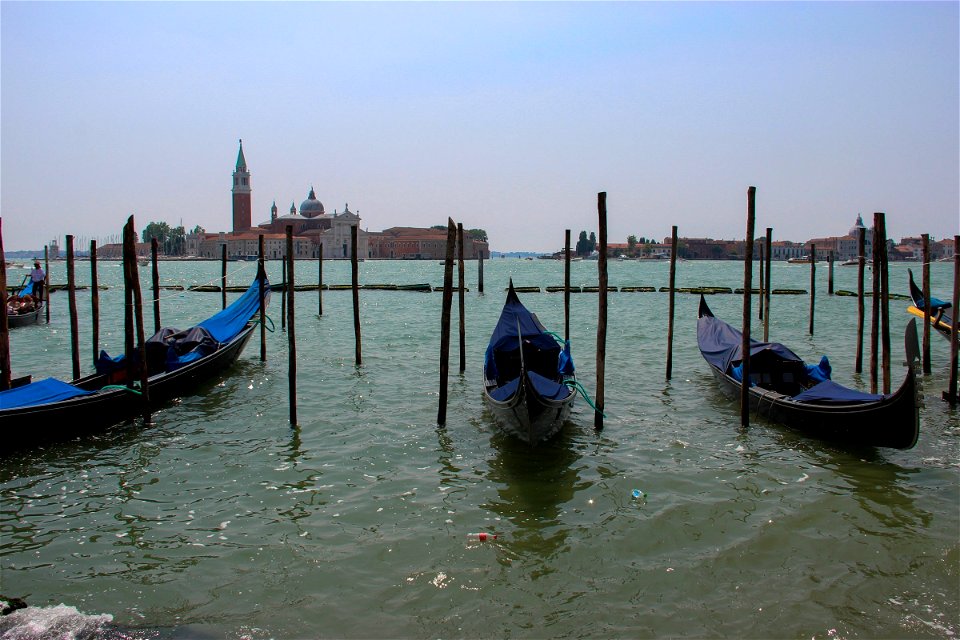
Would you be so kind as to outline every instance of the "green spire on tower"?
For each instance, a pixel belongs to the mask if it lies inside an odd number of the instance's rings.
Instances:
[[[242,145],[242,139],[240,139],[240,145],[239,150],[236,167],[237,171],[247,171]]]

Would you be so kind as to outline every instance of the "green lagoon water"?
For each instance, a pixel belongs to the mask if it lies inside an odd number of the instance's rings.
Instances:
[[[610,293],[604,430],[594,431],[592,410],[581,400],[558,438],[534,450],[499,434],[481,402],[481,362],[508,285],[562,285],[562,262],[498,259],[485,262],[485,295],[477,294],[477,263],[467,263],[466,373],[457,373],[457,336],[453,335],[447,425],[437,428],[441,293],[361,291],[363,366],[355,366],[351,293],[324,291],[320,318],[317,292],[296,292],[298,428],[288,425],[287,333],[280,331],[280,297],[275,293],[270,310],[278,331],[267,336],[268,361],[261,364],[256,338],[229,374],[157,413],[151,427],[131,422],[98,435],[0,458],[0,594],[26,597],[32,607],[0,622],[3,637],[34,637],[45,619],[76,612],[53,637],[189,638],[593,638],[700,637],[793,638],[954,638],[960,629],[960,414],[942,401],[950,355],[947,341],[932,335],[933,375],[923,376],[920,442],[910,451],[844,447],[813,440],[760,420],[742,430],[737,405],[721,395],[695,345],[697,295],[677,295],[673,380],[664,381],[667,293]],[[827,296],[827,267],[817,268],[816,334],[808,336],[808,296],[773,295],[770,334],[810,361],[829,353],[837,382],[863,388],[868,378],[854,375],[856,298]],[[53,293],[51,324],[11,331],[14,372],[70,378],[67,293]],[[571,338],[580,381],[592,393],[595,388],[597,294],[571,295]],[[117,262],[101,262],[101,347],[114,354],[122,349],[121,270]],[[442,283],[442,266],[435,261],[361,263],[361,283]],[[220,308],[219,293],[163,291],[163,323],[184,328]],[[678,264],[678,287],[742,284],[741,262],[690,262]],[[668,263],[610,262],[611,286],[667,286]],[[218,262],[163,262],[160,267],[163,284],[217,284]],[[520,294],[548,328],[563,333],[563,294]],[[902,381],[902,338],[906,301],[891,301],[894,385]],[[773,264],[773,287],[808,288],[809,265]],[[90,291],[78,292],[83,370],[91,369]],[[740,323],[742,296],[717,294],[708,300],[717,316]],[[952,290],[952,264],[933,264],[933,294],[948,300]],[[573,263],[573,284],[596,285],[596,262]],[[325,283],[349,284],[349,263],[325,262]],[[230,263],[230,285],[247,285],[255,275],[253,263]],[[836,288],[856,291],[856,268],[836,267]],[[889,279],[894,290],[907,293],[907,266],[894,263]],[[317,282],[316,262],[296,263],[297,282]],[[89,263],[77,264],[78,284],[89,283]],[[56,262],[52,281],[65,282],[65,266]],[[473,541],[475,532],[495,533],[497,540]],[[281,264],[271,262],[270,279],[279,282]]]

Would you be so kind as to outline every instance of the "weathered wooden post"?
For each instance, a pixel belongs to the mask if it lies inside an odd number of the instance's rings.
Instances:
[[[265,311],[266,285],[266,280],[264,249],[264,236],[261,232],[258,237],[258,265],[259,307],[260,341],[260,361],[266,362],[266,329],[265,325],[266,315]]]
[[[2,224],[2,217],[0,217],[0,391],[9,389],[11,385],[11,365],[9,345],[9,332],[8,317],[6,305],[7,293],[7,281],[5,255],[3,247]]]
[[[221,263],[222,267],[221,284],[222,308],[226,309],[227,303],[227,244],[222,244],[222,256]]]
[[[124,229],[124,261],[129,266],[124,270],[129,276],[129,285],[130,293],[128,297],[133,308],[132,319],[135,330],[138,356],[134,371],[139,374],[143,421],[146,425],[151,423],[150,401],[149,394],[149,374],[146,357],[145,336],[143,321],[143,301],[137,263],[138,259],[136,251],[136,233],[134,223],[134,218],[131,214]],[[127,352],[127,360],[132,360],[133,349]],[[132,383],[133,377],[129,377],[128,384]],[[133,330],[129,339],[133,342]]]
[[[834,252],[831,248],[828,253],[828,295],[834,295]]]
[[[881,311],[882,321],[881,340],[883,349],[882,354],[883,393],[888,395],[891,391],[891,351],[889,319],[889,289],[887,243],[885,220],[885,214],[881,214],[880,225],[881,257],[882,261],[881,270]]]
[[[676,264],[678,244],[678,226],[672,226],[671,241],[671,252],[669,277],[668,329],[667,340],[668,340],[666,362],[666,379],[670,380],[672,376],[672,348],[674,332],[675,293]]]
[[[445,426],[448,384],[450,337],[450,321],[452,302],[453,270],[453,264],[456,239],[456,226],[452,219],[448,218],[447,240],[442,303],[441,324],[440,382],[438,416],[438,426]]]
[[[879,371],[878,367],[880,308],[880,290],[881,284],[880,273],[881,269],[880,244],[878,233],[882,213],[875,212],[872,239],[872,258],[873,262],[872,277],[871,323],[870,350],[870,371],[871,393],[876,394],[878,390]]]
[[[598,238],[599,246],[598,268],[599,282],[599,298],[596,365],[597,387],[595,401],[595,417],[594,424],[596,431],[603,428],[605,357],[607,318],[608,279],[607,266],[607,225],[606,192],[598,192],[598,206],[599,228]]]
[[[154,333],[159,332],[161,327],[160,306],[158,259],[158,241],[156,237],[152,237],[151,242],[152,281],[153,295],[154,329]]]
[[[355,364],[359,367],[362,363],[361,334],[360,317],[358,264],[357,248],[358,242],[358,225],[351,225],[351,269],[354,324],[355,342]]]
[[[765,262],[764,257],[764,247],[762,243],[759,244],[759,265],[758,276],[759,274],[758,305],[759,309],[758,314],[758,318],[761,322],[764,317],[764,288],[765,284],[764,273],[764,266]]]
[[[318,271],[318,315],[323,316],[323,296],[322,292],[323,288],[323,243],[320,243],[319,248]]]
[[[765,274],[764,303],[765,301],[763,324],[763,339],[765,342],[769,340],[769,323],[772,281],[771,281],[772,247],[772,228],[767,227],[765,234],[766,257],[765,262]]]
[[[960,400],[958,396],[958,352],[960,352],[960,327],[957,322],[960,318],[960,235],[955,235],[954,240],[954,282],[952,306],[953,310],[952,316],[951,353],[950,369],[948,390],[943,393],[943,398],[953,405],[959,404]]]
[[[45,302],[45,320],[48,325],[50,322],[50,278],[49,255],[49,246],[44,246],[44,267],[45,273],[42,297]]]
[[[931,317],[930,310],[931,301],[930,286],[930,266],[929,243],[929,234],[925,233],[921,235],[922,241],[922,271],[924,306],[922,356],[922,372],[927,375],[931,374],[930,333],[930,321]]]
[[[478,257],[478,293],[483,295],[484,291],[483,270],[484,257],[484,253],[482,249],[480,249]]]
[[[864,310],[865,260],[865,241],[866,229],[861,226],[858,230],[858,302],[857,339],[855,365],[855,372],[859,374],[863,369],[863,344],[865,317]]]
[[[288,291],[287,282],[288,278],[287,267],[287,256],[285,252],[282,261],[282,278],[281,301],[281,330],[286,332],[287,300],[287,289]]]
[[[97,244],[96,240],[91,240],[90,245],[91,290],[91,310],[93,361],[95,362],[99,356],[99,291],[97,261]]]
[[[297,428],[297,404],[296,381],[297,369],[296,360],[295,321],[294,286],[294,253],[293,230],[292,225],[286,225],[286,254],[284,262],[286,266],[285,286],[288,296],[287,312],[288,316],[288,383],[290,403],[290,423],[293,428]]]
[[[465,371],[466,352],[465,341],[465,285],[464,244],[463,227],[462,223],[457,223],[457,246],[458,268],[458,300],[459,322],[459,371],[462,375]]]
[[[750,398],[749,394],[750,382],[750,349],[752,286],[752,269],[755,226],[755,199],[756,187],[750,186],[748,190],[748,206],[744,266],[744,290],[742,324],[742,371],[740,405],[741,411],[741,425],[749,428],[750,416]]]
[[[564,337],[565,341],[569,341],[570,337],[570,281],[571,256],[570,252],[571,232],[570,228],[565,230],[564,269]]]
[[[71,339],[72,372],[74,381],[80,377],[81,370],[80,366],[79,343],[78,310],[77,310],[74,259],[74,236],[66,235],[66,259],[68,294],[69,316]]]
[[[810,262],[810,301],[809,324],[809,334],[814,335],[815,299],[815,292],[816,288],[815,275],[816,263],[817,259],[816,252],[816,245],[811,243]]]

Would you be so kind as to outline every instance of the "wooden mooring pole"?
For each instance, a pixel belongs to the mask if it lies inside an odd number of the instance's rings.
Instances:
[[[287,260],[286,249],[282,261],[282,275],[281,304],[281,330],[286,332],[287,289],[288,291],[287,282],[288,278],[287,267]]]
[[[75,265],[74,254],[74,236],[66,235],[66,260],[68,295],[69,315],[71,348],[72,370],[74,380],[80,378],[81,372],[79,346],[79,335],[78,314],[76,296]]]
[[[226,309],[227,303],[227,247],[225,243],[222,247],[221,267],[222,265],[221,282],[222,309]]]
[[[483,267],[484,261],[484,253],[482,249],[480,249],[478,257],[478,293],[483,295],[484,291]]]
[[[457,228],[452,219],[448,218],[446,254],[444,270],[444,281],[442,299],[441,322],[440,377],[439,402],[437,423],[440,427],[445,426],[447,402],[449,363],[450,337],[450,321],[452,302],[453,270],[453,264],[456,241],[456,234]]]
[[[158,241],[155,236],[151,241],[152,282],[153,298],[154,328],[154,333],[159,332],[161,327],[160,304],[160,293],[158,262]]]
[[[146,358],[145,335],[143,320],[143,300],[138,270],[138,257],[136,251],[136,233],[134,223],[134,217],[130,216],[124,228],[124,262],[128,265],[125,270],[129,277],[129,286],[130,292],[128,298],[132,308],[131,319],[135,330],[138,356],[134,371],[139,376],[143,419],[144,424],[151,424],[151,418],[149,388],[149,375]],[[127,357],[132,360],[133,349],[130,349]],[[131,330],[130,342],[135,338]],[[126,383],[132,384],[132,376]]]
[[[864,296],[865,274],[865,241],[866,229],[861,226],[858,231],[858,291],[857,295],[858,301],[857,305],[858,309],[857,324],[857,338],[855,364],[855,372],[859,374],[863,371],[863,349],[864,327],[865,322],[864,313]]]
[[[744,428],[749,427],[750,417],[750,398],[749,394],[750,382],[750,340],[751,318],[753,256],[755,225],[755,201],[756,187],[750,186],[748,190],[748,203],[744,267],[744,290],[742,324],[742,371],[740,405],[741,411],[741,424]]]
[[[667,348],[666,363],[666,380],[670,380],[672,376],[673,355],[672,350],[674,331],[675,299],[676,266],[678,243],[678,227],[673,225],[671,235],[671,253],[669,275],[669,290]]]
[[[880,243],[878,233],[880,222],[883,214],[875,212],[872,239],[872,258],[873,262],[872,277],[871,322],[870,351],[870,385],[872,394],[876,394],[878,390],[879,371],[878,366],[880,315],[880,289],[881,285],[880,272],[881,268],[880,249]]]
[[[11,385],[11,363],[9,345],[9,332],[8,317],[6,305],[7,293],[7,280],[5,255],[3,247],[2,224],[2,217],[0,217],[0,391],[9,389]]]
[[[931,374],[930,349],[930,307],[931,303],[930,284],[930,266],[929,243],[929,234],[925,233],[921,235],[922,241],[922,270],[924,306],[922,353],[922,370],[925,375]]]
[[[603,428],[605,361],[607,318],[608,279],[607,264],[607,223],[606,192],[598,192],[598,205],[599,231],[598,235],[599,249],[598,267],[599,285],[599,301],[597,335],[596,370],[596,376],[595,417],[594,424],[596,431]]]
[[[891,391],[891,343],[889,321],[889,287],[888,268],[887,239],[885,221],[885,214],[880,214],[880,239],[881,271],[880,275],[881,281],[881,317],[882,327],[881,332],[882,354],[882,367],[883,393],[888,395]]]
[[[95,363],[99,355],[99,290],[97,260],[97,244],[96,240],[91,240],[90,245],[91,293],[92,351],[93,349],[93,360]]]
[[[770,308],[772,283],[771,278],[772,252],[772,228],[767,227],[765,238],[766,253],[765,266],[765,284],[764,295],[765,305],[763,323],[763,339],[765,342],[769,340],[769,330]]]
[[[266,318],[265,304],[266,292],[266,280],[264,249],[264,234],[259,234],[258,239],[258,263],[259,299],[260,349],[260,358],[261,362],[265,362],[267,358],[266,353],[266,328],[265,324]]]
[[[462,223],[457,223],[458,284],[459,326],[459,371],[462,375],[465,371],[466,357],[465,334],[465,276],[464,253],[464,244],[463,227]]]
[[[565,229],[564,270],[564,337],[565,341],[569,341],[570,337],[570,279],[571,257],[570,247],[571,239],[571,229]]]
[[[297,370],[296,361],[295,318],[294,289],[294,253],[293,230],[292,225],[286,225],[286,253],[284,263],[286,265],[285,284],[288,299],[287,304],[288,326],[287,330],[288,340],[288,382],[290,409],[289,421],[292,428],[296,428],[298,424],[297,417],[297,404],[296,381]]]
[[[323,288],[323,243],[320,243],[319,247],[318,270],[318,315],[323,316],[323,296],[322,292]]]
[[[834,295],[834,252],[831,248],[828,253],[828,295]]]
[[[765,285],[764,270],[764,266],[765,262],[764,257],[764,247],[761,241],[759,248],[759,266],[758,273],[759,277],[758,318],[762,322],[764,315],[764,289]]]
[[[45,302],[45,320],[48,325],[50,322],[50,278],[49,255],[49,246],[44,246],[44,267],[45,273],[42,297]]]
[[[942,397],[952,405],[956,405],[960,400],[958,396],[958,352],[960,352],[960,326],[957,325],[960,318],[960,235],[955,235],[954,240],[954,274],[952,327],[951,354],[949,380],[949,387]]]
[[[353,318],[355,338],[355,362],[356,366],[362,366],[361,328],[360,319],[359,286],[358,263],[357,247],[358,245],[358,225],[351,225],[351,278],[352,286]]]
[[[811,243],[810,260],[810,299],[809,322],[809,334],[814,335],[815,301],[815,274],[817,257],[816,254],[816,245]]]

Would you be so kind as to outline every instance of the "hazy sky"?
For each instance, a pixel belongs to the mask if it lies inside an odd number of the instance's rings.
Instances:
[[[0,209],[6,250],[33,249],[68,233],[85,239],[119,234],[127,215],[135,214],[138,230],[151,220],[229,231],[231,224],[231,178],[241,137],[252,178],[254,223],[266,220],[274,199],[282,214],[305,199],[312,184],[329,213],[349,203],[368,230],[458,222],[488,230],[492,250],[558,250],[565,232],[597,229],[597,192],[607,191],[609,242],[625,242],[628,235],[665,237],[676,223],[681,236],[744,238],[747,187],[757,186],[757,234],[773,226],[775,240],[845,234],[860,212],[869,225],[874,211],[885,211],[889,237],[929,233],[938,239],[960,233],[960,17],[957,2],[730,2],[439,2],[239,2],[1,2],[0,7]]]

